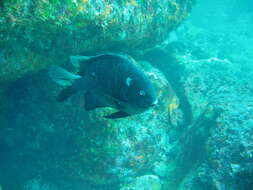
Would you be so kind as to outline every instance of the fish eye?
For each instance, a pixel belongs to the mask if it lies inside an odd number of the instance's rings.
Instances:
[[[139,95],[144,96],[146,95],[146,92],[144,90],[140,90],[139,93]]]

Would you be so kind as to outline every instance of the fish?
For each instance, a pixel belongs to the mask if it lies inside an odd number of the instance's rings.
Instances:
[[[53,64],[49,70],[49,75],[52,80],[58,84],[65,87],[58,95],[57,100],[62,103],[76,93],[83,93],[84,101],[84,107],[87,112],[98,108],[108,107],[115,108],[117,111],[104,117],[108,119],[115,119],[122,118],[141,113],[156,105],[158,101],[157,100],[156,92],[153,84],[140,68],[136,66],[136,61],[128,55],[109,53],[88,57],[86,56],[72,56],[71,59],[78,68],[76,73],[72,73],[61,67],[54,65]]]

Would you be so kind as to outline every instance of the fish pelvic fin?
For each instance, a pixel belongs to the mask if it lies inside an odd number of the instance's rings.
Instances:
[[[113,113],[109,115],[103,116],[108,119],[113,119],[124,118],[129,116],[131,115],[123,111],[119,111],[114,113]]]
[[[74,74],[58,66],[54,65],[53,65],[49,68],[49,72],[48,73],[50,78],[56,83],[61,86],[66,86],[64,87],[71,86],[74,82],[74,81],[81,78],[81,76]]]
[[[85,105],[84,107],[86,111],[89,111],[97,108],[106,107],[105,103],[104,103],[91,93],[90,92],[86,92],[84,97],[85,99]]]
[[[58,95],[57,100],[59,102],[63,102],[71,96],[78,92],[79,91],[75,88],[76,87],[72,85],[72,86],[67,87],[61,91]]]

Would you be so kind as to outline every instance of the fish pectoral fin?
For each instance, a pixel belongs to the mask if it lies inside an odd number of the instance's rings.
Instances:
[[[95,96],[92,93],[88,92],[86,92],[84,98],[85,98],[84,107],[86,111],[89,111],[97,108],[106,107],[106,105]]]
[[[130,116],[131,115],[123,111],[119,111],[114,113],[113,113],[109,115],[104,116],[105,118],[112,119],[122,118]]]
[[[68,87],[67,87],[61,91],[58,95],[57,100],[59,102],[63,102],[77,92],[77,88],[76,90],[75,86],[70,86]]]

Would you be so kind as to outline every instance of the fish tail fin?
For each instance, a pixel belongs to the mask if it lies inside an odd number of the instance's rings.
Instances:
[[[63,102],[64,101],[74,94],[78,91],[75,87],[74,85],[67,87],[60,92],[57,98],[58,103],[59,102]]]
[[[79,90],[76,86],[75,83],[77,80],[81,78],[81,76],[74,74],[58,66],[54,65],[52,65],[49,70],[49,75],[52,80],[59,85],[65,87],[59,94],[57,98],[57,99],[59,102],[63,102],[64,101],[75,93]]]
[[[48,73],[50,78],[56,83],[61,86],[68,86],[72,85],[74,81],[81,78],[81,76],[71,73],[64,69],[58,66],[54,65],[53,64],[50,68]]]

